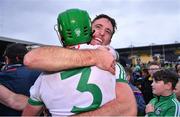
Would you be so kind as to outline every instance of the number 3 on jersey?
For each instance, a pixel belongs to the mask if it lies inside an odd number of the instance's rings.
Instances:
[[[84,68],[74,69],[62,72],[61,75],[62,80],[69,78],[74,75],[81,73],[82,73],[80,79],[80,80],[76,89],[81,92],[83,93],[84,92],[89,92],[91,93],[93,97],[93,101],[91,105],[87,107],[83,108],[78,108],[80,107],[73,106],[73,108],[71,112],[76,113],[84,112],[94,110],[98,108],[99,107],[100,107],[102,100],[102,93],[100,89],[96,84],[88,83],[88,82],[90,75],[91,71],[90,67],[88,67]]]

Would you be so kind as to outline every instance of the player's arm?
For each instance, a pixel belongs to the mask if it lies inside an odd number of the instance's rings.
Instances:
[[[113,61],[114,63],[114,58],[111,54],[107,49],[103,49],[87,50],[76,50],[68,49],[56,46],[45,46],[47,47],[42,47],[35,49],[32,50],[25,55],[24,60],[24,64],[30,68],[36,69],[40,69],[44,71],[58,71],[67,69],[71,68],[75,68],[85,66],[90,66],[95,65],[101,68],[102,69],[107,70],[113,73],[114,73],[114,69],[112,67]]]
[[[127,116],[136,116],[137,114],[137,109],[136,100],[134,96],[133,92],[129,85],[126,83],[121,82],[117,82],[116,85],[116,95],[117,97],[116,102],[118,103],[117,105],[115,104],[114,103],[115,107],[114,109],[117,111],[115,111],[118,115]]]
[[[119,82],[117,83],[116,84],[116,99],[113,100],[104,105],[100,108],[96,110],[83,113],[79,114],[81,116],[99,116],[97,115],[106,116],[136,116],[137,114],[137,108],[135,98],[131,89],[127,83]]]
[[[22,116],[33,116],[40,115],[41,114],[43,110],[43,106],[41,105],[37,105],[39,106],[35,105],[35,106],[30,104],[27,104],[27,105],[23,111]]]
[[[18,94],[15,93],[11,91],[7,88],[2,85],[0,85],[0,103],[1,103],[7,106],[16,110],[23,110],[27,104],[28,97],[24,95]]]
[[[41,89],[41,84],[43,77],[44,76],[40,75],[37,80],[36,80],[34,84],[30,89],[30,98],[28,99],[28,103],[24,110],[23,109],[23,114],[21,115],[26,116],[33,116],[38,115],[42,112],[44,108],[44,104],[42,100],[40,91]]]

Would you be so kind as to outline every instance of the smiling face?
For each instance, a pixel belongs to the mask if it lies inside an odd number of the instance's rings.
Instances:
[[[113,33],[113,27],[111,23],[108,19],[104,18],[100,18],[93,22],[92,26],[92,30],[96,32],[93,33],[92,39],[90,44],[93,45],[108,45],[110,44]]]

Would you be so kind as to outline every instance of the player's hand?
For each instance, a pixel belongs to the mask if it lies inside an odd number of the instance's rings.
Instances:
[[[96,61],[96,66],[99,67],[99,68],[110,72],[114,75],[115,73],[115,67],[116,63],[115,59],[112,54],[108,51],[110,49],[106,47],[100,47],[95,50],[97,50],[95,55]]]
[[[146,105],[145,113],[146,111],[146,113],[153,112],[154,112],[154,106],[153,105],[149,103],[149,104]]]

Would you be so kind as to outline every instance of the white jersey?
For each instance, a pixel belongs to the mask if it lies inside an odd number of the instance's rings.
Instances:
[[[116,97],[115,89],[115,85],[116,81],[127,81],[125,78],[125,73],[121,65],[116,65],[116,75],[112,75],[110,72],[106,71],[100,69],[95,66],[90,67],[86,67],[75,69],[68,70],[52,74],[41,74],[32,87],[31,86],[30,92],[31,96],[28,102],[33,105],[45,105],[53,116],[72,115],[83,112],[94,110],[100,107],[106,103],[112,100]]]

